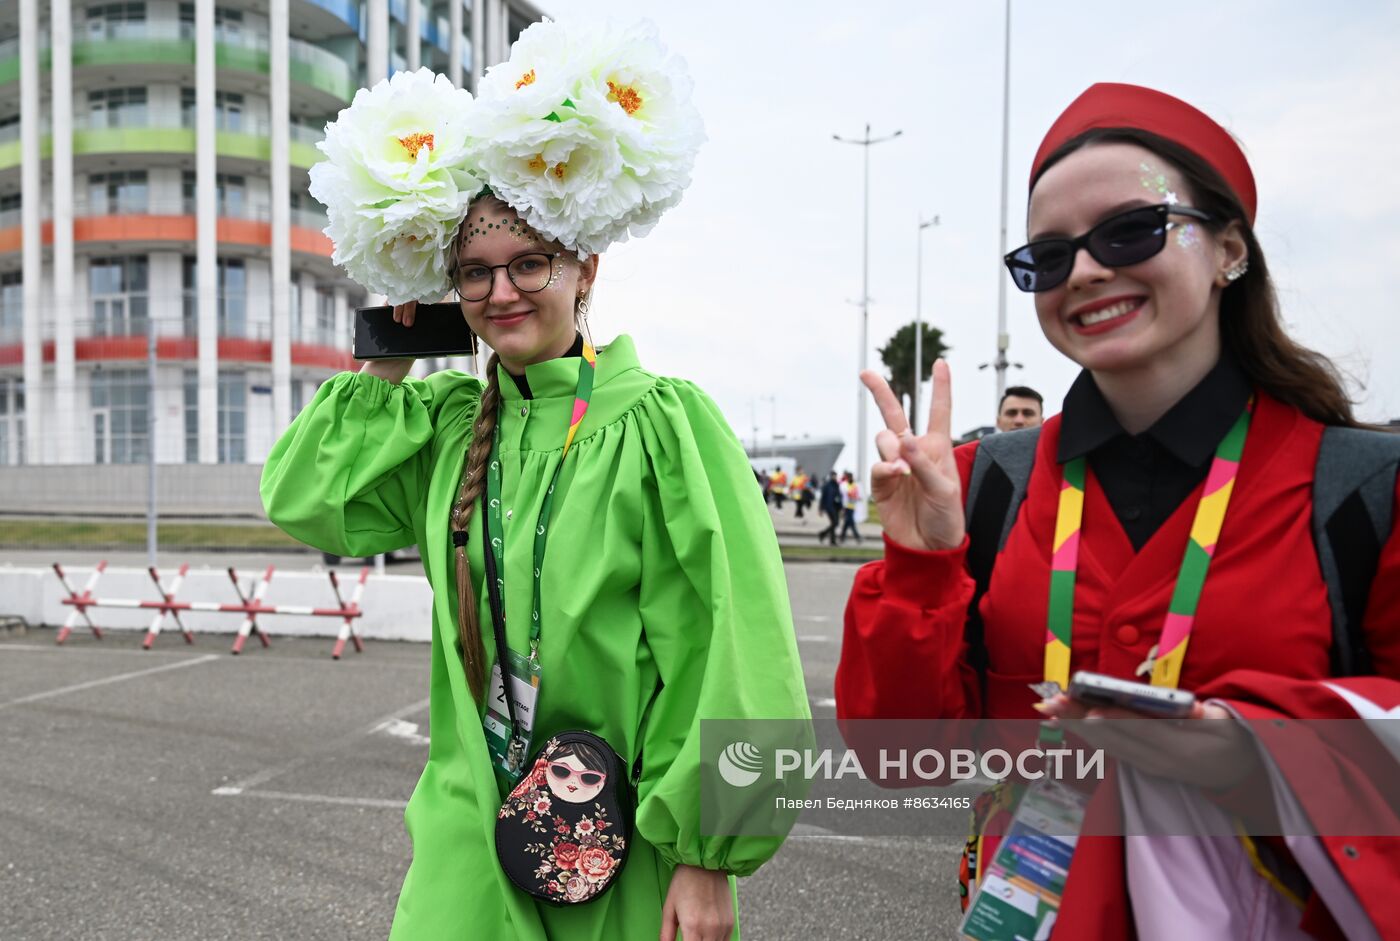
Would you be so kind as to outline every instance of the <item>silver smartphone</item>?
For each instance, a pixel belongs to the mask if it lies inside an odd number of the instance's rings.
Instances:
[[[1156,686],[1085,671],[1077,671],[1071,678],[1068,694],[1070,698],[1084,705],[1097,706],[1115,706],[1152,716],[1179,718],[1188,715],[1195,702],[1194,694],[1188,691]]]

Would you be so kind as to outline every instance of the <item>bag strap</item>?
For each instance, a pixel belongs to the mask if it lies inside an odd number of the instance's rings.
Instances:
[[[1331,671],[1334,676],[1366,675],[1373,668],[1361,626],[1381,552],[1393,528],[1395,484],[1400,462],[1400,435],[1366,429],[1332,426],[1324,430],[1314,475],[1312,531],[1332,613]]]
[[[498,662],[502,672],[502,681],[513,735],[518,729],[516,713],[510,687],[510,678],[504,658],[507,649],[503,604],[499,589],[500,583],[498,578],[494,554],[486,543],[486,527],[483,522],[483,552],[485,560],[486,581]],[[638,786],[643,768],[643,755],[640,746],[630,770],[630,782],[634,792]]]
[[[1039,434],[1039,427],[989,435],[979,441],[970,477],[965,510],[966,526],[969,537],[967,564],[975,583],[975,591],[969,608],[965,631],[969,660],[984,687],[988,660],[984,634],[985,628],[980,615],[980,602],[989,585],[993,566],[999,552],[1004,548],[1021,503],[1024,499],[1034,463]]]
[[[1312,531],[1332,614],[1332,672],[1334,676],[1364,675],[1373,669],[1361,626],[1382,549],[1393,531],[1397,474],[1400,470],[1400,435],[1372,430],[1333,426],[1325,428],[1314,474]],[[981,438],[970,476],[965,512],[969,537],[968,567],[976,586],[965,633],[971,664],[984,679],[987,660],[979,603],[987,589],[997,554],[1004,548],[1024,497],[1034,462],[1039,429],[1024,429]]]

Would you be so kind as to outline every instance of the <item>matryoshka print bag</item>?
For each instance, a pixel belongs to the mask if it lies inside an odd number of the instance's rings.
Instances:
[[[594,900],[614,884],[626,860],[632,837],[635,808],[635,771],[630,779],[624,762],[605,740],[588,731],[570,730],[551,737],[524,766],[528,769],[507,797],[498,814],[495,831],[496,850],[501,867],[514,885],[537,899],[561,905],[580,904]]]

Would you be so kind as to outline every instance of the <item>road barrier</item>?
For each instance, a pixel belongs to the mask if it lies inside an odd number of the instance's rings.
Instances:
[[[98,640],[102,639],[102,631],[87,613],[90,608],[148,609],[156,612],[146,633],[142,648],[151,649],[169,617],[178,627],[187,644],[194,644],[193,632],[181,621],[180,612],[198,612],[242,614],[243,618],[230,652],[235,655],[240,653],[248,636],[255,633],[264,648],[270,646],[269,636],[257,622],[260,615],[288,615],[341,618],[343,622],[332,651],[332,659],[340,659],[348,639],[359,653],[364,649],[355,620],[363,615],[360,603],[370,569],[362,568],[348,601],[343,596],[338,575],[333,569],[327,573],[336,602],[335,608],[297,605],[269,605],[262,602],[276,567],[270,565],[245,591],[233,566],[226,570],[238,598],[238,603],[177,601],[176,597],[190,569],[189,563],[181,565],[167,590],[156,567],[150,566],[146,571],[160,596],[159,600],[100,598],[94,595],[94,589],[108,566],[105,560],[97,565],[81,592],[75,591],[59,562],[51,566],[69,595],[61,601],[72,609],[56,637],[56,643],[62,645],[67,639],[80,618]]]

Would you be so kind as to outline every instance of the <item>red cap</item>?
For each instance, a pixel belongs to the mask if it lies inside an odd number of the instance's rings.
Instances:
[[[1224,179],[1243,206],[1248,222],[1253,225],[1257,204],[1257,194],[1253,175],[1245,155],[1230,134],[1207,115],[1184,101],[1150,88],[1120,83],[1099,83],[1090,87],[1069,105],[1049,129],[1034,158],[1030,178],[1033,183],[1047,158],[1064,143],[1091,129],[1104,128],[1132,128],[1150,132],[1185,147],[1205,161]]]

